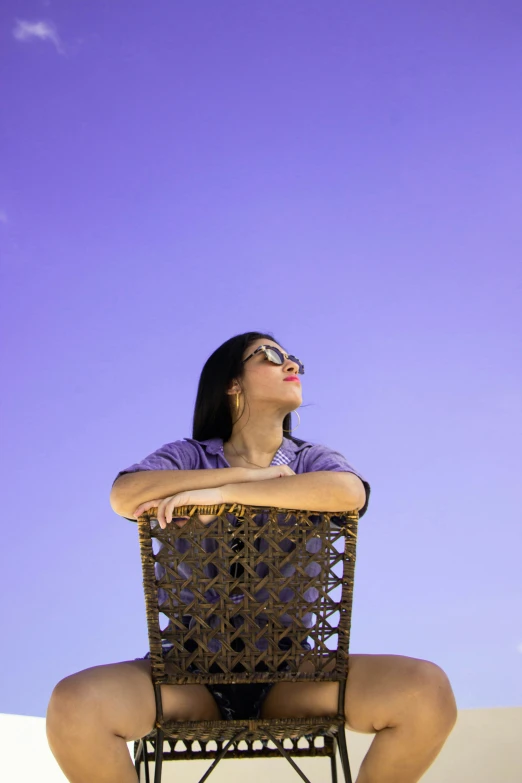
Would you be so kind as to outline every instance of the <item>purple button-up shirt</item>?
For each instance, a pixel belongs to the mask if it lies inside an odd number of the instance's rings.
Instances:
[[[217,437],[202,441],[188,438],[165,444],[142,460],[119,472],[115,480],[124,474],[145,470],[179,469],[184,470],[212,469],[230,467],[223,450],[223,440]],[[358,513],[360,519],[367,510],[370,494],[370,486],[367,480],[349,464],[342,454],[323,445],[299,440],[295,441],[285,437],[270,465],[288,464],[296,474],[318,471],[351,472],[358,476],[364,484],[366,495],[365,503]],[[184,563],[172,564],[185,579],[191,576],[191,567]],[[207,538],[202,541],[203,550],[210,553],[217,549],[216,539]],[[181,593],[181,602],[188,604],[195,599],[193,592],[185,588]],[[314,553],[320,549],[321,541],[314,538],[307,543],[307,551]],[[183,553],[191,543],[185,539],[179,539],[174,543],[178,552]],[[213,588],[205,591],[205,598],[210,602],[219,602],[219,596]],[[255,570],[262,580],[268,573],[268,565],[260,562]],[[305,599],[312,603],[317,600],[318,590],[312,587],[305,594]],[[289,588],[283,588],[279,599],[284,602],[292,599],[293,591]],[[313,613],[308,613],[302,617],[303,626],[310,628],[313,624]],[[312,562],[305,569],[310,576],[316,576],[320,567]],[[209,578],[217,576],[213,564],[204,567],[204,574]],[[222,643],[216,638],[210,641],[210,652],[218,652]],[[183,615],[183,622],[190,630],[197,621],[188,615]],[[268,591],[264,588],[256,593],[255,598],[261,602],[268,598]],[[288,538],[280,542],[282,551],[291,551],[293,544]],[[260,525],[265,523],[267,518],[266,511],[254,516],[255,522]],[[165,572],[162,564],[156,563],[156,578],[161,579]],[[258,650],[268,649],[268,641],[262,637],[257,643]],[[267,549],[267,542],[259,538],[257,543],[260,553]],[[243,618],[239,613],[231,619],[238,628],[243,622]],[[160,608],[166,597],[165,592],[159,587],[158,598]],[[260,627],[266,624],[268,617],[259,613],[257,620]],[[212,616],[208,619],[210,626],[219,627],[219,618]],[[290,615],[281,615],[282,624],[290,625],[292,621]],[[227,518],[233,526],[238,518],[227,512]],[[230,598],[236,602],[242,602],[243,596],[239,593]],[[291,575],[295,569],[287,564],[287,575]],[[308,642],[302,642],[304,648],[310,649]],[[164,650],[173,646],[164,642]],[[284,522],[285,513],[282,513],[280,522]],[[278,644],[284,647],[283,640]]]

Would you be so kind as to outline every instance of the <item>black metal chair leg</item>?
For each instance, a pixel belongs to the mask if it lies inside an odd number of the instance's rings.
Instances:
[[[145,772],[145,783],[150,783],[149,767],[147,753],[147,742],[144,738],[140,738],[134,761],[135,770],[136,772],[138,781],[141,781],[141,764],[143,759],[143,761]]]
[[[337,775],[336,756],[338,742],[334,739],[333,754],[330,758],[331,760],[331,765],[332,783],[337,783]]]
[[[267,735],[274,743],[279,751],[286,759],[305,782],[306,783],[312,783],[309,780],[297,765],[283,746],[267,729],[266,731]]]
[[[150,783],[150,779],[149,762],[147,752],[147,742],[148,741],[144,740],[143,747],[143,757],[145,773],[145,783]]]
[[[143,749],[143,739],[140,739],[139,741],[137,750],[135,754],[134,763],[135,770],[137,775],[138,781],[140,781],[140,775],[141,757]]]
[[[161,779],[163,756],[164,733],[162,729],[157,728],[156,737],[155,762],[154,783],[161,783]]]
[[[218,754],[210,766],[197,783],[203,783],[209,776],[215,768],[219,762],[225,756],[228,751],[229,746],[233,743],[237,744],[240,740],[248,731],[248,726],[239,730],[229,741],[226,746],[222,747]]]
[[[346,739],[346,733],[344,727],[340,726],[337,735],[338,739],[340,755],[345,781],[345,783],[352,783],[352,779],[350,769],[348,757],[348,753]]]

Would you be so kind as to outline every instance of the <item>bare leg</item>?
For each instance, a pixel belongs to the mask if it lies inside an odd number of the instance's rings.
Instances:
[[[450,731],[435,732],[429,722],[419,726],[408,721],[393,727],[386,727],[380,730],[373,741],[360,769],[356,783],[417,783],[438,755],[444,744]]]
[[[46,724],[48,743],[62,771],[71,783],[137,783],[137,776],[126,743],[145,736],[154,726],[156,711],[149,660],[136,660],[93,667],[67,677],[54,688],[48,707]],[[165,719],[190,720],[221,719],[221,715],[214,699],[205,686],[196,684],[161,686],[162,699]]]
[[[435,664],[428,661],[396,655],[355,655],[351,655],[346,689],[345,712],[347,727],[360,733],[377,733],[359,771],[356,783],[417,783],[439,753],[456,722],[457,708],[449,680],[443,670]],[[337,713],[338,683],[278,683],[270,691],[261,711],[263,717],[278,717],[332,715]]]
[[[356,783],[417,783],[436,758],[453,728],[457,718],[457,708],[449,680],[443,670],[431,662],[401,656],[383,655],[379,656],[358,656],[352,663],[347,683],[346,713],[348,726],[353,722],[355,731],[377,731],[376,735],[360,768]],[[353,674],[352,689],[348,691],[348,684]]]

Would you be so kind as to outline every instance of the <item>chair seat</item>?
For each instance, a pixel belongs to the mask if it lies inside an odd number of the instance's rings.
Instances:
[[[238,748],[235,742],[230,742],[230,748],[225,755],[225,759],[242,759],[281,758],[281,754],[278,748],[269,746],[263,741],[263,748],[253,748],[253,740],[246,741],[247,747]],[[190,747],[184,750],[173,750],[174,743],[172,740],[170,750],[163,750],[163,761],[191,761],[204,760],[213,761],[221,750],[220,745],[216,748],[211,750],[204,745],[199,751]],[[297,739],[292,740],[292,748],[285,747],[286,752],[297,758],[331,757],[335,755],[334,739],[326,736],[324,745],[320,746],[309,743],[308,747],[297,747]],[[154,761],[155,749],[153,751],[147,750],[147,757],[148,761]],[[135,757],[139,746],[145,738],[134,742],[134,753]],[[155,737],[149,737],[148,741],[154,741]],[[244,741],[240,740],[239,745]]]
[[[231,739],[242,729],[248,729],[244,737],[248,742],[260,738],[266,739],[266,729],[278,739],[297,738],[307,735],[313,736],[320,735],[336,735],[343,720],[334,716],[321,717],[299,718],[242,719],[207,721],[165,721],[160,725],[165,735],[165,739],[188,741],[195,740],[206,742],[212,740],[217,742]],[[156,732],[155,728],[146,738],[153,738]]]

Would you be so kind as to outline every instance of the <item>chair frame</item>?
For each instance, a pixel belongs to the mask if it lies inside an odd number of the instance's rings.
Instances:
[[[138,526],[151,662],[151,673],[156,705],[155,727],[134,743],[134,764],[139,778],[143,760],[146,783],[150,783],[149,761],[155,761],[154,783],[161,783],[162,763],[168,760],[213,759],[212,763],[198,783],[203,783],[223,758],[284,757],[306,783],[311,783],[292,757],[325,756],[330,758],[332,783],[337,783],[336,752],[338,748],[345,782],[352,783],[345,730],[345,701],[358,522],[358,510],[331,512],[252,506],[232,503],[215,506],[182,506],[175,513],[191,517],[181,529],[173,524],[162,530],[157,523],[155,507],[139,517]],[[294,575],[284,578],[280,564],[292,562],[287,552],[279,564],[264,554],[281,585],[289,586],[300,599],[311,586],[322,596],[322,613],[314,627],[306,628],[298,621],[289,627],[314,641],[314,648],[303,653],[293,641],[291,649],[260,652],[249,635],[240,636],[244,647],[242,657],[233,645],[238,629],[231,626],[227,600],[235,587],[250,597],[249,610],[255,614],[254,587],[268,584],[268,577],[260,578],[253,567],[264,560],[255,542],[262,536],[279,556],[277,544],[284,531],[295,546],[293,552],[305,562],[310,538],[320,538],[323,552],[314,559],[327,558],[321,576],[309,578],[302,567],[294,567]],[[161,684],[276,682],[281,681],[339,681],[337,714],[333,716],[205,721],[166,721],[163,714]],[[200,571],[198,584],[218,585],[222,598],[219,612],[205,604],[203,589],[197,589],[195,580],[165,566],[165,552],[191,564],[194,572],[196,561],[175,552],[177,539],[188,541],[195,551],[204,538],[215,537],[217,549],[213,563],[243,563],[243,573],[240,578],[204,579]],[[179,606],[184,601],[173,598],[188,584],[200,598],[189,605],[196,608],[200,622],[199,633],[192,633],[159,603],[159,588]],[[293,604],[278,602],[273,595],[260,601],[273,627],[281,628],[280,613]],[[217,660],[208,643],[212,638],[219,638],[225,653],[218,654],[221,673],[210,673],[209,662]],[[203,617],[205,607],[208,615],[223,616],[218,637]],[[246,545],[239,551],[229,544],[230,534],[238,536],[238,528]],[[339,613],[339,623],[334,627],[328,623],[325,605]],[[330,597],[332,582],[341,587],[341,598],[336,602]],[[330,630],[337,636],[337,648],[324,646]],[[200,521],[199,514],[218,515],[208,526]],[[268,671],[259,672],[252,664],[261,659],[268,667]],[[164,653],[162,642],[173,644],[172,657]],[[169,618],[168,628],[160,629],[160,613]],[[313,663],[314,673],[301,671],[302,663]],[[253,518],[260,514],[269,519],[262,525]],[[276,667],[285,661],[291,669],[282,672]],[[197,674],[187,668],[195,660],[199,668]],[[342,577],[331,569],[342,562]],[[185,751],[174,750],[180,739],[185,746]],[[192,651],[185,645],[189,636],[192,640]],[[323,738],[323,746],[315,745],[315,738]],[[161,549],[155,554],[153,548],[154,539]],[[343,552],[334,545],[339,541],[343,541]],[[297,747],[304,738],[309,748]],[[247,750],[238,749],[241,741],[246,742]],[[279,583],[270,573],[270,585]],[[229,514],[240,526],[230,524]],[[263,749],[253,749],[257,741]],[[215,750],[206,746],[214,741]],[[207,565],[213,558],[206,554]],[[170,750],[163,750],[166,741]],[[192,747],[197,741],[199,750]]]

